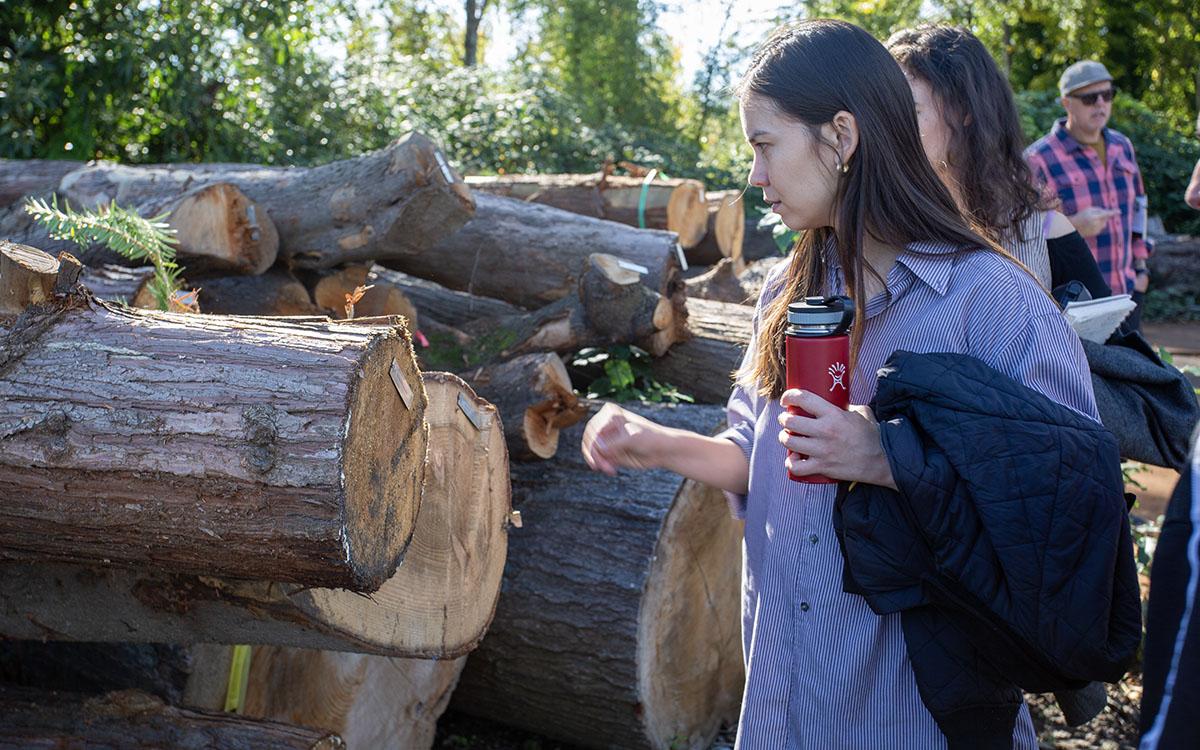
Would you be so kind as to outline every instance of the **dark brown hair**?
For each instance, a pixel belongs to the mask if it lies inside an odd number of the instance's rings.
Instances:
[[[782,350],[788,303],[809,295],[824,294],[827,280],[823,252],[832,243],[844,274],[847,290],[854,301],[857,322],[851,335],[851,360],[855,361],[865,326],[865,301],[862,286],[864,266],[860,250],[866,235],[898,249],[920,241],[947,243],[962,250],[988,248],[1004,254],[999,247],[968,226],[950,194],[928,162],[920,140],[911,90],[900,67],[881,43],[859,27],[840,21],[819,19],[806,21],[777,30],[754,55],[751,68],[736,90],[739,97],[760,96],[773,103],[782,115],[808,126],[818,143],[831,148],[835,145],[821,140],[820,128],[842,110],[854,115],[859,133],[858,146],[848,162],[849,172],[839,176],[835,205],[836,228],[811,229],[800,233],[781,293],[762,312],[755,359],[737,374],[742,384],[756,383],[761,394],[777,399],[784,389]]]
[[[982,43],[968,29],[942,25],[924,25],[895,32],[885,45],[906,71],[930,85],[951,135],[946,161],[959,184],[964,210],[996,240],[1009,231],[1019,240],[1022,223],[1033,213],[1045,207],[1040,193],[1034,188],[1030,170],[1023,156],[1024,138],[1010,85]]]

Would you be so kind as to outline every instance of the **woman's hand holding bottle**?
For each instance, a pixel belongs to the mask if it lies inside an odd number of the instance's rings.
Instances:
[[[878,424],[868,406],[851,405],[846,412],[813,393],[790,388],[782,394],[781,403],[785,408],[778,419],[782,429],[777,437],[790,452],[785,460],[785,468],[795,475],[801,476],[817,474],[844,481],[859,481],[896,489],[895,480],[880,441]],[[789,413],[788,406],[798,407],[812,416],[808,417]],[[803,454],[803,459],[793,454]]]

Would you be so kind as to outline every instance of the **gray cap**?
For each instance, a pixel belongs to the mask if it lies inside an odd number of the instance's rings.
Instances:
[[[1114,79],[1103,64],[1095,61],[1085,60],[1073,64],[1064,71],[1059,80],[1059,86],[1060,94],[1064,96],[1080,88],[1102,81],[1110,81]]]

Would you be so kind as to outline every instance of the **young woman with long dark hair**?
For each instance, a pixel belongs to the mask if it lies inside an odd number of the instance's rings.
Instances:
[[[876,390],[876,372],[894,351],[966,353],[1061,404],[1096,419],[1094,400],[1080,344],[1049,297],[992,239],[970,227],[922,149],[910,89],[899,66],[880,43],[855,25],[816,19],[780,30],[760,48],[738,90],[744,133],[755,154],[750,180],[788,227],[803,232],[791,258],[771,272],[756,307],[754,332],[729,403],[730,429],[714,437],[665,428],[611,403],[604,406],[584,431],[582,450],[592,468],[611,474],[622,468],[665,468],[727,491],[735,513],[745,518],[743,574],[743,641],[747,673],[738,740],[740,748],[939,748],[947,742],[919,694],[898,615],[876,615],[861,597],[843,591],[843,564],[832,520],[837,485],[790,482],[787,472],[897,488],[873,415],[864,405],[842,411],[812,393],[785,389],[783,347],[788,303],[812,295],[849,294],[857,314],[851,340],[850,403],[867,405]],[[1014,725],[1014,745],[1026,749],[1038,746],[1028,712],[1022,705]],[[814,417],[791,416],[786,406],[798,406]]]
[[[904,70],[912,88],[923,145],[930,161],[963,212],[1029,269],[1048,289],[1075,279],[1085,284],[1094,299],[1111,294],[1084,239],[1064,215],[1049,208],[1033,183],[1031,171],[1023,156],[1024,139],[1014,98],[1007,80],[981,42],[965,28],[942,25],[925,25],[895,32],[885,44]]]

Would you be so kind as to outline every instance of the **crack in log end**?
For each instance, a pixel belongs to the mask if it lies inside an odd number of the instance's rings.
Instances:
[[[245,427],[245,435],[249,450],[243,461],[248,468],[260,474],[267,474],[276,466],[278,427],[275,411],[272,407],[259,404],[242,409],[242,417]]]

